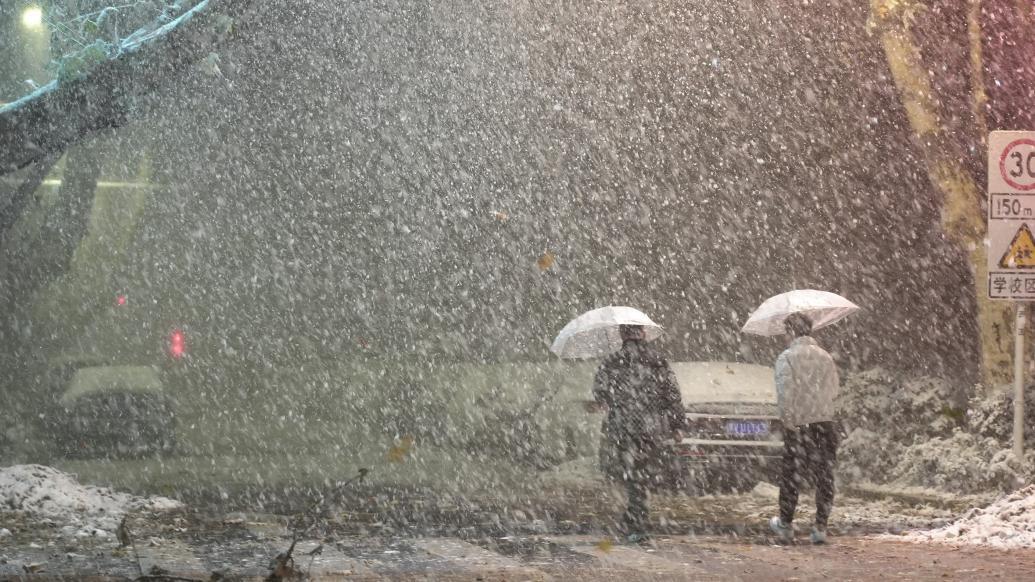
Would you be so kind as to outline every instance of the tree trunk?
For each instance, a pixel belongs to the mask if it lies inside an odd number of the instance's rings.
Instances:
[[[962,148],[945,132],[940,105],[931,83],[929,69],[924,65],[919,47],[911,29],[912,11],[922,9],[913,3],[873,0],[870,25],[879,36],[891,73],[910,124],[922,153],[930,181],[942,195],[942,226],[946,235],[968,253],[973,275],[973,291],[976,303],[982,368],[980,377],[986,388],[1010,382],[1013,368],[1012,338],[1013,312],[1011,303],[989,300],[987,296],[987,268],[984,241],[986,226],[982,203],[985,195],[966,168]],[[980,70],[980,32],[977,32],[977,51],[975,55],[973,40],[975,22],[967,26],[971,37],[971,71]],[[979,113],[986,97],[981,86],[981,93],[972,96],[973,109]],[[972,4],[968,19],[977,17]],[[979,80],[972,80],[972,90]]]
[[[1013,303],[1003,301],[992,301],[987,298],[987,287],[988,275],[986,246],[978,243],[969,254],[975,280],[979,337],[979,344],[982,349],[982,381],[986,389],[1012,382],[1013,372],[1013,338],[1015,321]]]
[[[69,150],[65,156],[65,166],[56,204],[47,216],[41,233],[42,245],[50,251],[43,259],[41,266],[41,287],[67,273],[71,265],[76,250],[88,230],[90,215],[100,171],[100,160],[94,146],[85,143],[83,146]]]
[[[43,362],[38,347],[45,338],[40,337],[34,318],[34,307],[42,291],[68,273],[76,250],[88,230],[92,205],[100,170],[99,158],[89,143],[71,150],[65,156],[63,177],[57,198],[36,234],[20,233],[27,239],[15,249],[17,259],[8,264],[2,291],[5,307],[0,324],[1,351],[6,358],[5,377],[0,384],[0,395],[12,404],[22,398],[32,398],[38,391],[24,388],[32,385]]]
[[[28,174],[21,183],[10,195],[8,202],[0,211],[0,245],[2,245],[4,236],[18,220],[21,216],[29,201],[57,162],[59,156],[51,156],[34,163],[30,168]]]

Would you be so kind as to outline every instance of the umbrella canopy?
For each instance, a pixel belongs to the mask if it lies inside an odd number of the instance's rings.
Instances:
[[[769,298],[754,311],[742,328],[742,332],[765,336],[781,335],[785,333],[784,320],[793,313],[801,313],[809,317],[813,324],[813,329],[817,329],[833,323],[858,310],[858,306],[843,297],[830,292],[808,289],[791,291]]]
[[[661,335],[663,329],[638,309],[622,306],[609,306],[589,311],[570,321],[558,334],[551,347],[552,352],[563,358],[592,358],[604,356],[619,349],[622,343],[619,333],[619,325],[639,325],[645,327],[646,341],[652,341]]]

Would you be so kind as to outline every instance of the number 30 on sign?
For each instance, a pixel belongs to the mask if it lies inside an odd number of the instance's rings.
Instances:
[[[1022,193],[1035,194],[1035,132],[996,131],[991,133],[989,140],[989,193]]]

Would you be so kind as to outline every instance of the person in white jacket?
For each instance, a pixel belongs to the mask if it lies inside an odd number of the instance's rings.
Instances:
[[[783,426],[784,449],[779,494],[780,516],[770,519],[769,526],[784,542],[793,539],[793,520],[799,496],[799,488],[807,477],[816,487],[816,509],[815,522],[810,538],[813,543],[826,543],[827,524],[834,500],[834,470],[839,437],[834,414],[835,400],[839,390],[839,376],[832,357],[811,337],[812,321],[806,316],[797,312],[786,319],[785,329],[791,341],[789,347],[778,357],[775,367],[775,379],[779,412]]]

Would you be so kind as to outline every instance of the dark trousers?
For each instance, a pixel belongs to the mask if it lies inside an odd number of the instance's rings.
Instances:
[[[627,507],[622,517],[622,527],[628,533],[646,533],[649,523],[649,509],[648,500],[650,491],[656,488],[656,483],[660,477],[661,468],[659,462],[662,456],[657,446],[650,442],[637,442],[635,446],[622,452],[624,469],[622,479],[625,487]]]
[[[625,486],[627,502],[627,508],[623,516],[622,525],[628,533],[645,533],[649,522],[648,490],[649,486],[646,479],[638,478],[634,475],[625,478]]]
[[[794,430],[784,430],[783,437],[785,442],[779,497],[780,518],[783,523],[790,524],[793,520],[799,496],[799,490],[806,480],[811,481],[816,491],[816,508],[815,523],[818,528],[825,528],[832,508],[834,497],[834,469],[839,438],[835,422],[819,422],[801,426]]]

